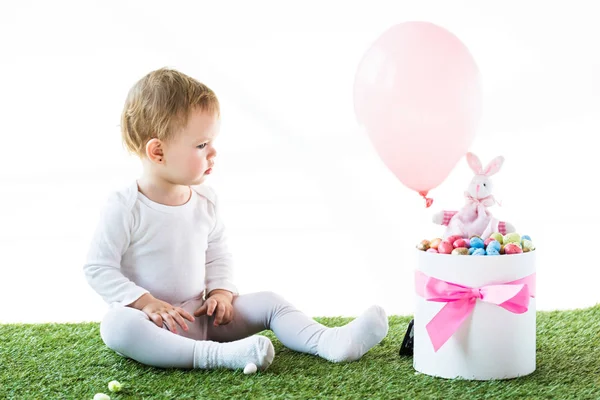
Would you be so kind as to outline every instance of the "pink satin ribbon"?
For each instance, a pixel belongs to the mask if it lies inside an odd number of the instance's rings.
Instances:
[[[477,299],[488,303],[495,304],[511,312],[518,314],[525,313],[528,309],[530,297],[535,297],[535,273],[521,279],[512,282],[483,286],[479,288],[472,288],[448,282],[426,275],[419,271],[415,271],[415,285],[417,294],[428,301],[445,302],[446,304],[426,326],[426,328],[436,353],[458,329],[472,312],[476,304]]]
[[[478,205],[481,204],[487,207],[493,206],[495,204],[499,204],[500,206],[500,203],[496,201],[493,195],[490,195],[483,198],[478,198],[480,199],[471,196],[468,192],[464,192],[464,194],[466,198],[469,202],[474,203]]]

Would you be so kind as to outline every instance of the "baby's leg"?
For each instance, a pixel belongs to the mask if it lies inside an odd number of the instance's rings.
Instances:
[[[265,337],[256,337],[231,343],[218,343],[205,340],[205,328],[206,318],[196,318],[195,322],[187,322],[190,327],[190,331],[184,332],[181,327],[177,327],[179,334],[171,333],[165,325],[162,329],[155,325],[144,312],[133,308],[114,305],[109,310],[102,321],[100,329],[102,339],[108,347],[122,355],[147,365],[164,368],[196,368],[209,369],[218,368],[243,369],[247,363],[255,363],[259,369],[266,369],[272,361],[273,348],[271,342]],[[193,338],[185,336],[195,331],[204,337]]]
[[[271,292],[260,292],[237,296],[234,300],[234,320],[228,324],[216,327],[211,323],[215,320],[210,317],[207,329],[207,339],[222,342],[236,340],[252,335],[266,329],[270,329],[282,343],[286,347],[296,351],[320,356],[334,362],[357,360],[387,335],[388,327],[387,318],[382,308],[375,306],[371,307],[359,317],[343,327],[328,328],[308,317],[280,296]]]
[[[227,342],[245,338],[268,329],[272,330],[283,345],[295,351],[313,354],[317,354],[317,347],[320,336],[327,328],[306,316],[278,295],[272,292],[259,292],[236,296],[233,301],[234,311],[233,321],[226,325],[214,326],[214,317],[210,317],[207,323],[207,339],[219,342]]]

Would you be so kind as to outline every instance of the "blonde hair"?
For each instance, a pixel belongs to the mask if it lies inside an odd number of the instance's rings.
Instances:
[[[213,91],[205,85],[190,77],[176,70],[167,68],[162,68],[149,73],[137,82],[129,91],[121,117],[121,132],[124,145],[128,151],[141,157],[145,157],[145,147],[148,141],[154,138],[164,141],[170,140],[176,131],[184,127],[192,110],[197,109],[204,111],[213,112],[218,116],[220,112],[220,107],[218,99]]]

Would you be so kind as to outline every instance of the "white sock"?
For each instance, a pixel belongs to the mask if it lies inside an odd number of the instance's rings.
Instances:
[[[333,362],[354,361],[359,359],[374,346],[383,340],[388,332],[388,320],[385,311],[380,306],[371,306],[360,316],[343,327],[328,328],[320,337],[318,347],[318,355],[328,360]]]
[[[244,369],[247,364],[254,363],[260,371],[267,369],[272,362],[275,354],[274,348],[271,342],[267,337],[259,335],[255,335],[244,339],[232,342],[222,343],[211,341],[197,341],[194,351],[194,368],[206,369],[225,368],[236,370],[237,369]]]

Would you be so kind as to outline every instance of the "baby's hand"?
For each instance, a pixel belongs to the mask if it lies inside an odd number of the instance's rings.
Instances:
[[[209,316],[215,315],[214,322],[214,326],[225,325],[231,322],[233,317],[232,293],[224,290],[214,290],[207,299],[203,305],[194,312],[194,316],[200,316],[205,314]]]
[[[179,307],[175,307],[168,303],[155,298],[148,293],[147,293],[131,305],[132,306],[139,309],[148,315],[150,319],[159,327],[162,327],[165,322],[173,333],[177,333],[176,324],[178,324],[182,327],[184,331],[188,331],[188,327],[183,318],[184,318],[192,322],[194,321],[194,317],[186,311]],[[137,308],[141,305],[141,308]]]

